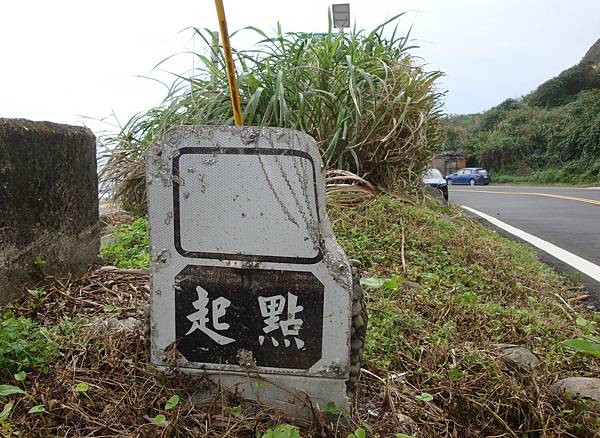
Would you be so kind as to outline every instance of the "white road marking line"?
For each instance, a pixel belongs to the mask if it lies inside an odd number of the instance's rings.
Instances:
[[[578,256],[555,245],[499,220],[493,217],[469,207],[463,205],[460,207],[481,217],[496,226],[514,235],[549,254],[583,273],[597,281],[600,282],[600,266],[590,262]]]

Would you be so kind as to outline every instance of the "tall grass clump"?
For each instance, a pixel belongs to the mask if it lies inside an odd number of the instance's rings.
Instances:
[[[273,36],[255,27],[247,27],[243,31],[255,33],[261,40],[251,49],[234,52],[239,88],[245,124],[293,128],[310,134],[317,142],[327,168],[347,170],[363,176],[371,183],[383,188],[414,183],[441,143],[438,120],[441,115],[441,92],[436,89],[435,82],[441,75],[439,71],[426,72],[409,51],[409,36],[398,34],[399,15],[370,31],[358,30],[340,34],[333,32],[330,19],[329,31],[323,34],[283,32],[279,24]],[[145,199],[143,156],[147,146],[171,126],[190,124],[225,125],[233,123],[224,60],[219,50],[214,64],[210,56],[195,52],[200,65],[189,77],[177,76],[162,104],[134,117],[117,133],[106,139],[110,150],[107,164],[102,174],[103,181],[110,186],[114,197],[128,209],[143,210]],[[206,29],[194,29],[195,36],[202,39],[210,52],[212,33]]]

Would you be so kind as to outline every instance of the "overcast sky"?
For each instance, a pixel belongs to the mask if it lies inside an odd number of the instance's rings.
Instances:
[[[173,53],[202,49],[200,43],[191,41],[191,33],[182,30],[190,26],[218,28],[213,0],[86,0],[3,0],[0,17],[0,117],[15,117],[88,125],[97,133],[108,126],[85,117],[102,119],[114,112],[122,124],[134,114],[160,103],[165,93],[164,86],[140,76],[168,79],[165,73],[152,68],[159,62]],[[540,83],[579,61],[590,45],[600,38],[600,0],[350,0],[352,17],[358,28],[372,28],[398,12],[409,11],[402,19],[403,30],[413,26],[412,36],[420,48],[413,51],[431,68],[444,70],[446,76],[439,86],[447,90],[446,111],[450,113],[466,113],[482,111],[509,97],[517,97],[527,93]],[[285,30],[326,32],[328,0],[275,1],[224,0],[230,31],[249,25],[270,29],[280,20]],[[182,73],[194,66],[192,56],[182,55],[159,67],[164,70]],[[251,43],[244,36],[233,40],[234,46],[241,48]]]

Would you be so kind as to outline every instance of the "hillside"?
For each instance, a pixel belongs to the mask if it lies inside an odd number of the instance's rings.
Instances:
[[[588,51],[579,63],[572,67],[563,71],[557,76],[543,83],[539,87],[523,99],[532,106],[551,107],[558,106],[566,104],[575,100],[577,95],[581,91],[600,88],[600,40],[598,40]]]
[[[582,60],[582,62],[588,62],[598,64],[600,63],[600,39],[598,39],[590,48]]]
[[[497,175],[517,176],[538,182],[558,182],[587,183],[600,181],[600,39],[587,52],[580,62],[540,85],[529,94],[519,99],[508,99],[487,111],[477,114],[452,116],[447,119],[445,149],[463,151],[471,160],[491,169]]]

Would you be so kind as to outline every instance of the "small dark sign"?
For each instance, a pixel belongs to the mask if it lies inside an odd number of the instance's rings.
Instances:
[[[311,273],[300,271],[245,269],[188,265],[175,277],[176,333],[178,350],[189,362],[238,365],[249,358],[258,366],[295,369],[308,369],[322,357],[324,285]]]

